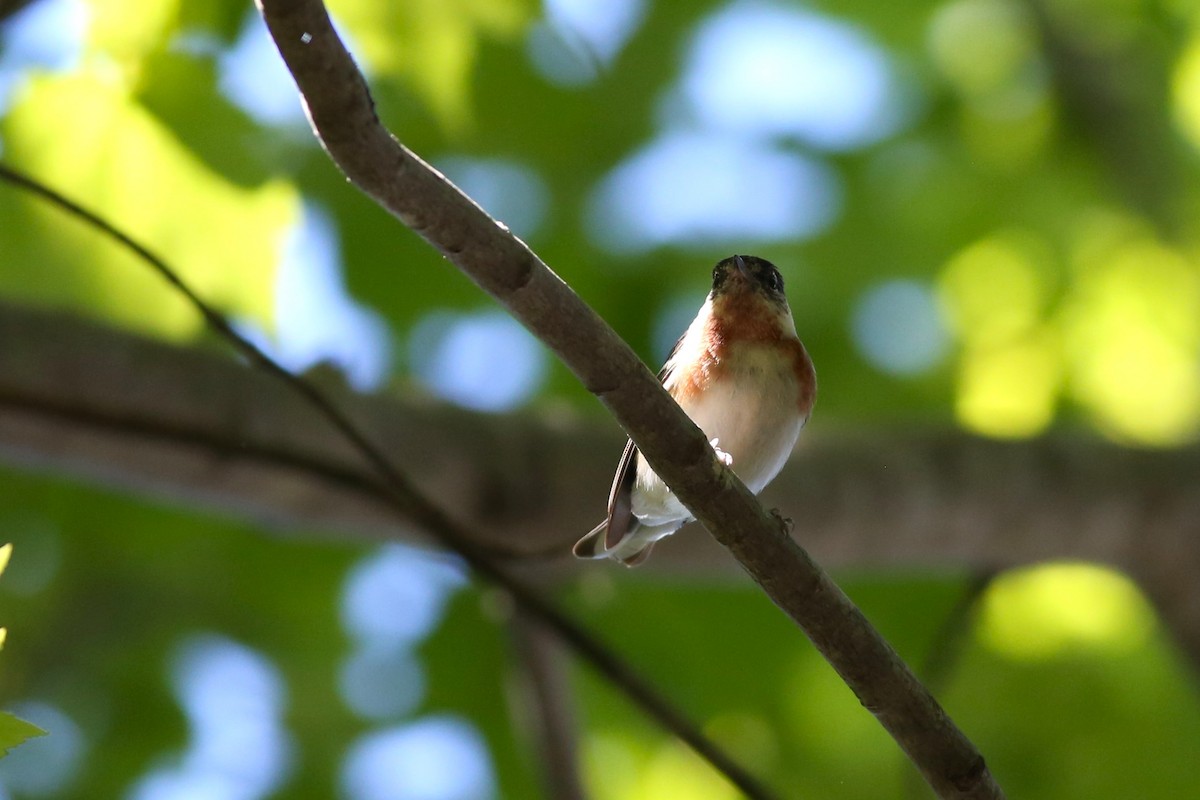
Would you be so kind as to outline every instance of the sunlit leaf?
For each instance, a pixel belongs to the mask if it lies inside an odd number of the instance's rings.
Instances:
[[[1029,437],[1045,431],[1052,423],[1064,380],[1061,345],[1055,331],[1049,327],[1030,331],[991,346],[968,349],[962,356],[955,409],[958,419],[965,427],[986,435],[998,437]]]
[[[987,645],[1017,659],[1045,659],[1075,649],[1093,647],[1128,653],[1145,646],[1154,628],[1153,613],[1132,582],[1115,571],[1085,564],[1059,564],[1012,572],[999,579],[988,591],[981,619],[981,637]]]
[[[941,7],[932,18],[929,28],[929,47],[933,61],[953,85],[966,94],[978,97],[1001,92],[1021,78],[1037,55],[1036,32],[1030,12],[1019,3],[1008,0],[957,0]]]
[[[298,198],[286,182],[274,181],[249,189],[232,184],[202,164],[115,82],[93,72],[63,78],[43,77],[31,80],[2,124],[8,160],[121,226],[124,230],[169,260],[202,296],[227,311],[256,319],[268,326],[273,315],[273,282],[285,232],[298,216]],[[193,335],[201,324],[179,296],[144,265],[88,228],[66,221],[61,213],[40,202],[0,192],[0,213],[13,222],[0,229],[6,256],[0,284],[5,292],[42,302],[73,307],[146,330],[172,336]],[[87,120],[84,128],[63,123],[69,119]]]
[[[534,9],[530,0],[357,0],[338,0],[330,4],[337,21],[343,25],[356,53],[363,59],[365,68],[380,78],[389,77],[401,79],[432,110],[443,125],[452,130],[459,129],[470,119],[470,81],[482,40],[486,38],[511,39],[519,34],[531,17]]]
[[[46,731],[9,713],[0,711],[0,756],[6,755],[11,749],[32,738],[46,735]]]
[[[1192,688],[1163,678],[1186,669],[1167,633],[1154,618],[1149,604],[1128,578],[1101,566],[1078,564],[1055,564],[1019,570],[1001,577],[983,598],[977,642],[965,649],[956,678],[940,699],[986,753],[1009,793],[1050,798],[1139,796],[1150,785],[1157,797],[1188,796],[1196,782],[1192,764],[1200,755],[1200,701]],[[1089,770],[1060,770],[1063,760],[1093,765]],[[1012,767],[999,766],[998,758]]]
[[[0,547],[0,575],[4,572],[11,556],[12,548],[10,543]],[[8,629],[0,627],[0,649],[2,649],[6,639]]]
[[[1068,303],[1065,320],[1072,390],[1096,417],[1102,427],[1116,436],[1154,444],[1174,444],[1193,434],[1200,423],[1200,373],[1196,371],[1195,354],[1200,346],[1200,268],[1178,251],[1154,240],[1150,235],[1105,215],[1092,218],[1081,230],[1076,258],[1077,281]]]
[[[1173,89],[1173,114],[1180,131],[1194,148],[1200,149],[1200,35],[1196,35],[1192,40],[1176,64]]]
[[[133,65],[146,53],[164,46],[174,28],[181,4],[180,0],[88,0],[90,19],[88,43],[93,49],[128,65]]]

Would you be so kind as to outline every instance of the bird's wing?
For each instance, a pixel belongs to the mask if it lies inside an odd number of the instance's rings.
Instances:
[[[608,508],[608,522],[605,540],[606,548],[612,548],[626,536],[636,524],[632,511],[632,491],[636,478],[638,450],[633,441],[629,440],[626,445],[616,472],[610,493]]]
[[[664,362],[664,364],[657,375],[658,380],[666,386],[669,378],[675,367],[673,361],[683,342],[687,332],[685,331],[676,341]]]
[[[636,479],[639,450],[631,439],[627,442],[617,469],[611,489],[608,506],[608,521],[605,543],[606,548],[612,548],[636,527],[637,521],[632,512],[632,492]],[[665,384],[673,369],[673,359],[684,339],[686,332],[676,342],[658,375],[658,379]]]

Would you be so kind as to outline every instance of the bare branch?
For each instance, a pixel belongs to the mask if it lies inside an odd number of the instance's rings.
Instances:
[[[365,82],[337,35],[320,0],[259,0],[266,23],[303,96],[310,119],[327,152],[356,185],[436,247],[548,345],[611,410],[657,472],[700,521],[724,544],[777,604],[799,624],[865,705],[894,737],[942,798],[997,798],[1003,795],[976,749],[855,606],[760,505],[733,473],[718,463],[704,436],[675,404],[626,344],[522,243],[390,135],[378,120]]]

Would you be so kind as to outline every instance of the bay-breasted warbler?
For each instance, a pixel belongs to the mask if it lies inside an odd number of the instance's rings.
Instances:
[[[751,491],[757,494],[780,472],[810,414],[815,400],[816,376],[810,357],[798,337],[779,271],[772,263],[756,257],[736,255],[719,262],[713,270],[712,289],[695,319],[677,342],[659,376],[668,392],[706,435],[722,461],[731,467]],[[611,558],[631,567],[645,560],[655,542],[675,532],[693,518],[641,456],[634,442],[627,442],[611,488],[606,519],[577,542],[573,552],[580,558]]]

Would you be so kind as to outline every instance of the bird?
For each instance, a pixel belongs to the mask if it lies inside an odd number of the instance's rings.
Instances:
[[[816,399],[816,375],[813,363],[797,334],[779,270],[768,260],[748,255],[734,255],[720,261],[713,269],[711,290],[694,320],[679,338],[658,377],[672,397],[705,434],[720,461],[731,468],[753,493],[758,494],[782,469],[811,413]],[[610,489],[606,519],[577,541],[572,551],[578,559],[612,559],[632,568],[646,560],[654,544],[694,519],[643,458],[632,438],[626,444]]]

